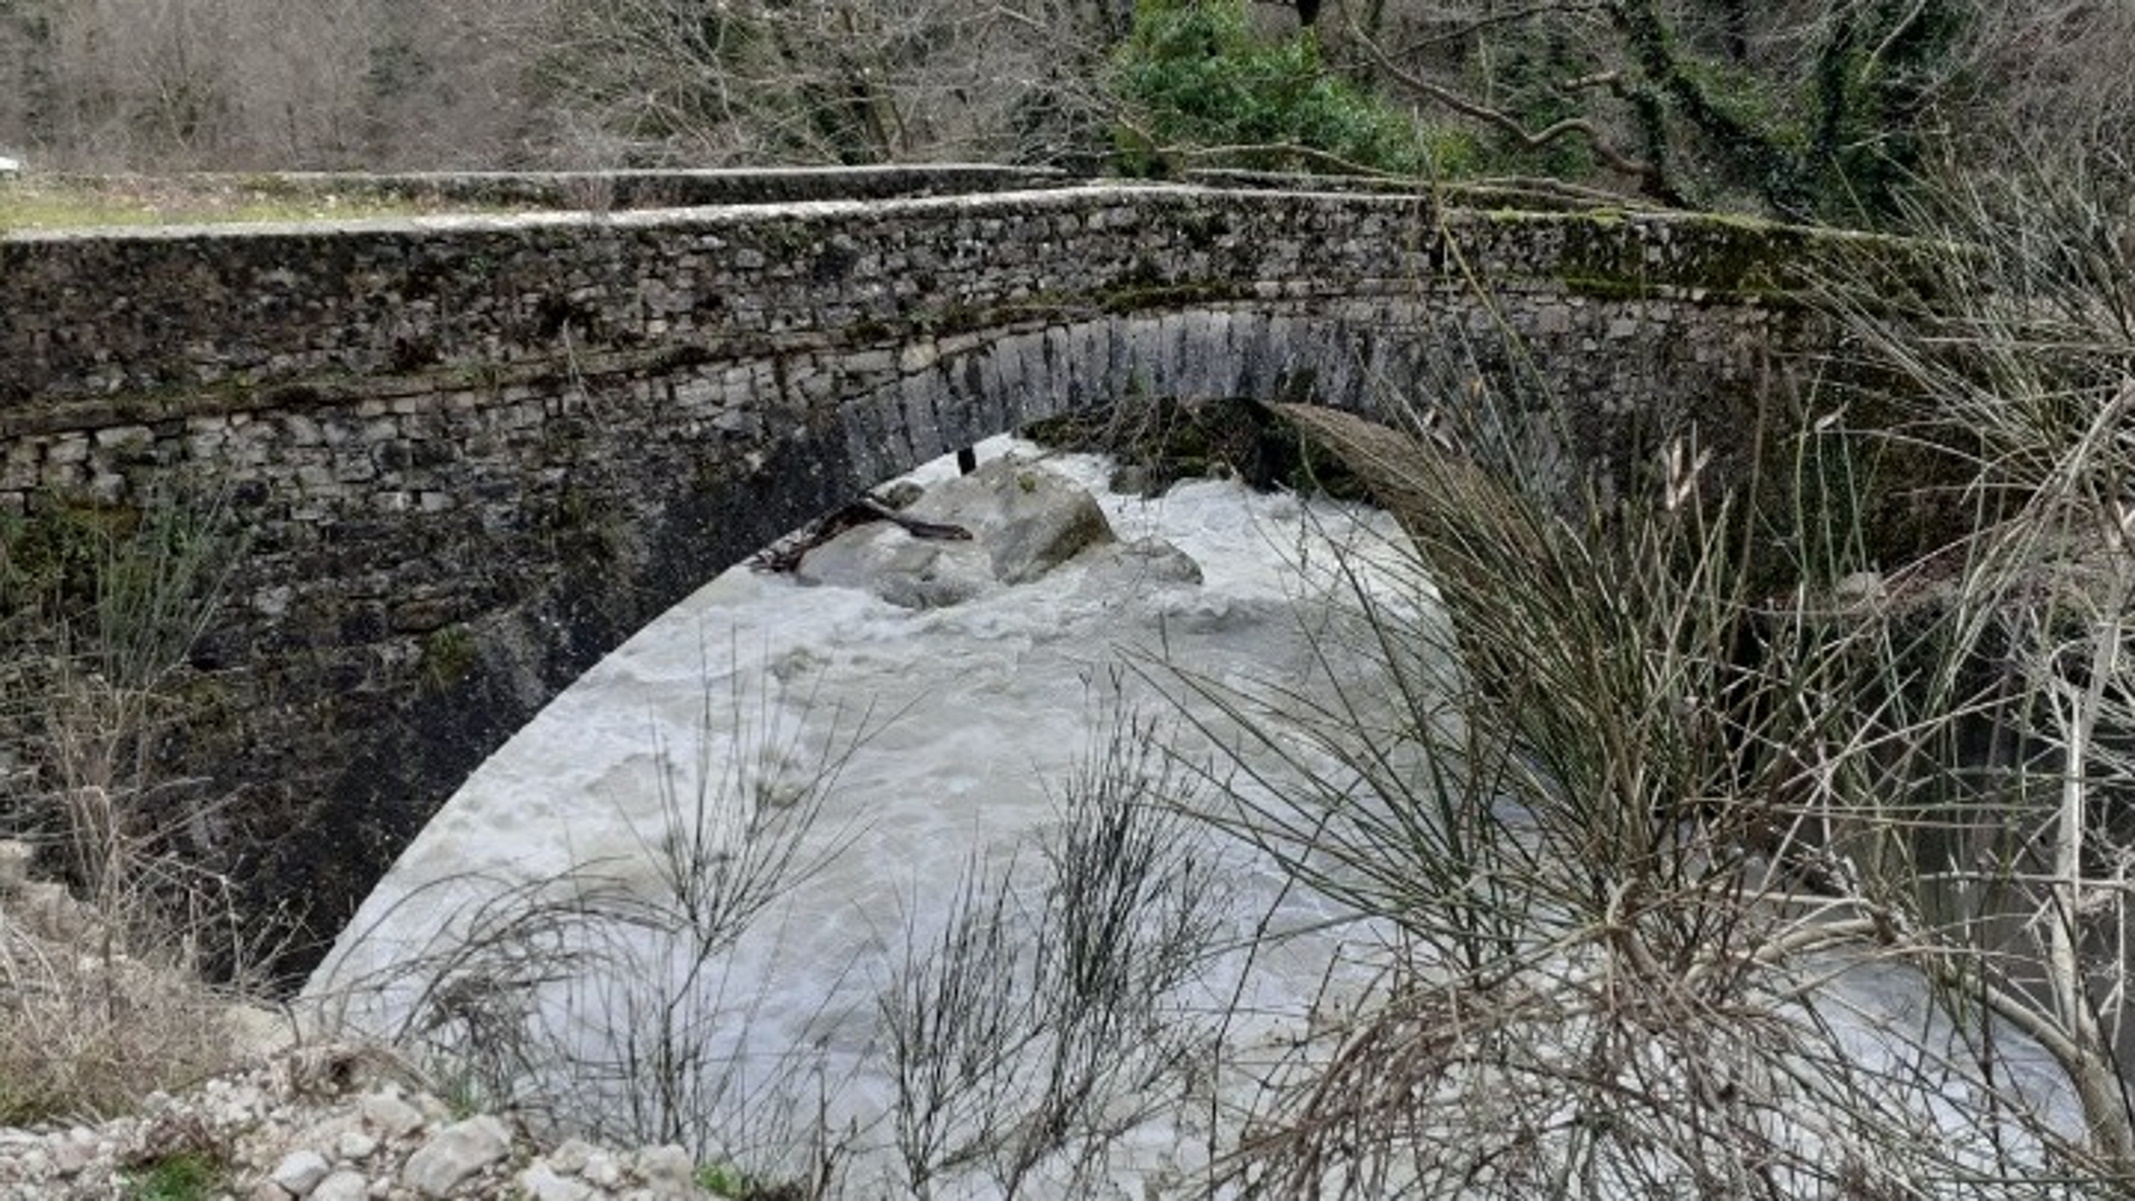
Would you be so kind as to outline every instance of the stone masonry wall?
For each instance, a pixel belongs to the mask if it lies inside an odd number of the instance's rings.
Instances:
[[[713,574],[795,525],[914,463],[1045,415],[1134,393],[1315,399],[1376,412],[1399,400],[1470,404],[1472,372],[1517,373],[1516,341],[1574,414],[1569,443],[1535,469],[1563,472],[1598,462],[1616,474],[1663,438],[1698,430],[1729,454],[1807,344],[1787,273],[1834,238],[1670,216],[1438,212],[1418,197],[1081,186],[990,195],[633,213],[431,218],[339,225],[0,237],[0,511],[34,523],[66,508],[124,515],[171,503],[218,506],[243,542],[224,600],[177,687],[189,708],[164,757],[222,805],[201,847],[245,881],[256,906],[303,909],[323,940],[464,776],[579,672]]]

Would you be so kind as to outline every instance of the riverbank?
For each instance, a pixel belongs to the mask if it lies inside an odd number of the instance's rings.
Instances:
[[[432,1080],[383,1044],[341,1041],[327,1032],[305,1031],[289,1012],[204,983],[163,955],[133,952],[95,907],[33,873],[27,845],[0,840],[0,1112],[28,1121],[0,1125],[0,1201],[261,1201],[520,1197],[536,1201],[621,1201],[774,1196],[718,1165],[700,1166],[679,1146],[605,1147],[552,1133],[543,1138],[508,1113],[481,1112],[477,1097],[454,1095],[450,1081]]]

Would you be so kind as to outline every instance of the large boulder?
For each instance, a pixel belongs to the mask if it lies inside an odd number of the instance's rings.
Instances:
[[[987,552],[995,578],[1006,585],[1031,582],[1090,546],[1113,541],[1113,532],[1097,500],[1081,486],[1020,456],[1006,455],[985,464],[971,474],[943,482],[926,492],[905,511],[914,519],[964,526]]]
[[[893,523],[877,522],[854,528],[807,552],[796,572],[806,582],[865,588],[896,604],[919,609],[959,603],[996,584],[1014,585],[1033,581],[1091,546],[1114,542],[1114,535],[1095,497],[1074,482],[1012,454],[992,460],[970,475],[949,480],[930,489],[903,512],[912,520],[969,531],[970,539],[919,538]]]

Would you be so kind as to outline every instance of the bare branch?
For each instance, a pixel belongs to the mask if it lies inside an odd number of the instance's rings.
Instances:
[[[1378,67],[1399,84],[1459,114],[1484,123],[1517,141],[1525,149],[1538,150],[1577,134],[1611,170],[1638,179],[1643,190],[1659,199],[1674,202],[1677,198],[1658,165],[1631,156],[1616,148],[1588,118],[1580,117],[1562,119],[1538,131],[1531,131],[1514,117],[1498,109],[1479,103],[1400,66],[1352,25],[1352,30]]]

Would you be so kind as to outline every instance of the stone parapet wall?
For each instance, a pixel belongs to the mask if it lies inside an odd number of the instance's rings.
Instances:
[[[301,380],[479,368],[595,350],[725,344],[740,336],[793,344],[814,336],[990,324],[1016,305],[1136,306],[1168,287],[1215,299],[1401,291],[1463,265],[1494,284],[1529,279],[1567,288],[1783,297],[1800,231],[1650,216],[1452,213],[1441,224],[1423,200],[1400,197],[1105,187],[877,202],[830,202],[720,210],[422,218],[295,226],[10,235],[0,239],[0,421],[65,399],[261,387]]]

